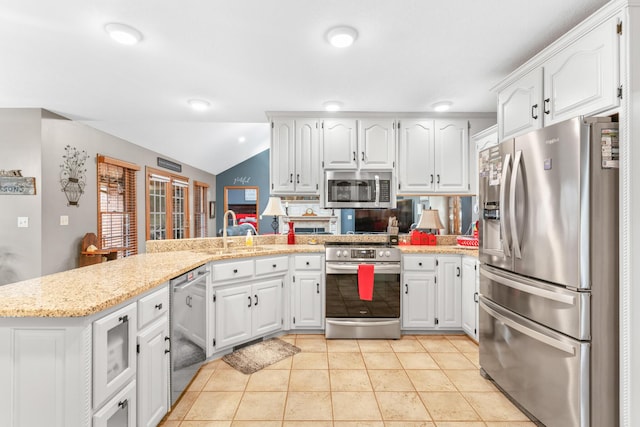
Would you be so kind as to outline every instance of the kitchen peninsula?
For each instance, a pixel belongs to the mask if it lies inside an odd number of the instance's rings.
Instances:
[[[274,335],[293,328],[289,320],[295,310],[292,305],[290,278],[296,266],[295,258],[312,256],[321,261],[324,252],[323,239],[361,240],[374,241],[387,238],[383,235],[301,236],[297,245],[284,245],[286,236],[256,236],[256,247],[244,247],[244,238],[231,238],[231,250],[223,252],[221,238],[147,242],[147,253],[111,262],[76,269],[0,287],[0,377],[7,379],[0,387],[0,410],[8,417],[10,425],[30,426],[35,425],[77,426],[106,425],[105,421],[119,411],[133,421],[149,412],[144,400],[151,393],[140,393],[146,386],[143,375],[147,366],[141,366],[145,334],[158,322],[168,323],[168,280],[201,265],[223,266],[239,260],[258,263],[276,257],[291,259],[289,270],[283,272],[282,311],[283,321],[279,331],[269,334]],[[399,246],[404,254],[447,254],[477,257],[477,251],[446,245],[434,246]],[[126,353],[127,368],[118,372],[122,379],[112,378],[115,367],[107,364],[108,354],[113,350],[106,341],[121,333],[123,329],[127,330],[120,342]],[[233,347],[216,346],[214,357],[219,357]],[[166,355],[164,340],[160,340],[160,356]],[[143,348],[136,362],[136,350],[139,345]],[[316,276],[322,278],[322,264]],[[313,239],[317,244],[308,244]]]

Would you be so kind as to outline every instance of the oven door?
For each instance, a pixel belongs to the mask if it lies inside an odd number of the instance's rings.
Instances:
[[[374,264],[374,288],[372,301],[361,300],[358,291],[358,263],[326,263],[326,318],[400,318],[400,264]]]

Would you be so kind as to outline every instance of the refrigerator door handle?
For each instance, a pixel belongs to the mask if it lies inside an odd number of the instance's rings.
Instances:
[[[480,274],[485,277],[496,282],[522,292],[538,296],[542,298],[569,305],[575,305],[575,297],[561,294],[547,290],[521,284],[514,280],[493,273],[485,269],[481,269]]]
[[[504,169],[504,173],[502,173],[500,187],[500,208],[505,212],[506,200],[506,186],[508,178],[507,177],[507,171],[511,174],[511,154],[507,153],[505,157],[503,169]],[[503,249],[504,253],[506,257],[511,257],[510,244],[511,243],[507,232],[506,221],[506,217],[502,215],[499,222],[500,226],[500,231],[503,237],[502,241]]]
[[[516,152],[516,153],[511,176],[509,194],[509,208],[511,232],[513,243],[513,249],[515,257],[521,259],[522,257],[520,245],[520,239],[518,235],[516,219],[516,205],[515,201],[516,191],[516,186],[517,178],[520,167],[522,156],[522,151],[520,150]]]
[[[499,313],[488,306],[481,295],[480,305],[482,309],[492,316],[506,325],[537,341],[541,342],[573,356],[576,354],[576,349],[571,345],[553,338],[531,329]]]

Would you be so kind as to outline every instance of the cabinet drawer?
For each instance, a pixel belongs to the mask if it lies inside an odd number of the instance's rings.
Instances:
[[[403,269],[406,271],[435,271],[436,267],[436,256],[406,255],[403,258]]]
[[[256,275],[262,275],[276,273],[285,273],[288,269],[288,257],[284,256],[280,257],[276,257],[260,259],[256,260]]]
[[[216,282],[241,278],[252,277],[254,274],[254,260],[249,260],[247,261],[240,261],[216,264],[213,265],[213,281]]]
[[[138,302],[138,328],[140,329],[153,320],[168,311],[169,291],[167,286],[163,286],[162,288],[155,292],[142,298]]]
[[[321,256],[317,255],[311,255],[307,256],[295,256],[295,270],[321,270]]]

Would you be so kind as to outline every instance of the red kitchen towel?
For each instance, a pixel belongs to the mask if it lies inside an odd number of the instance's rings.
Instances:
[[[358,288],[359,296],[361,300],[372,301],[373,297],[374,279],[374,265],[370,264],[360,264],[358,267]]]

